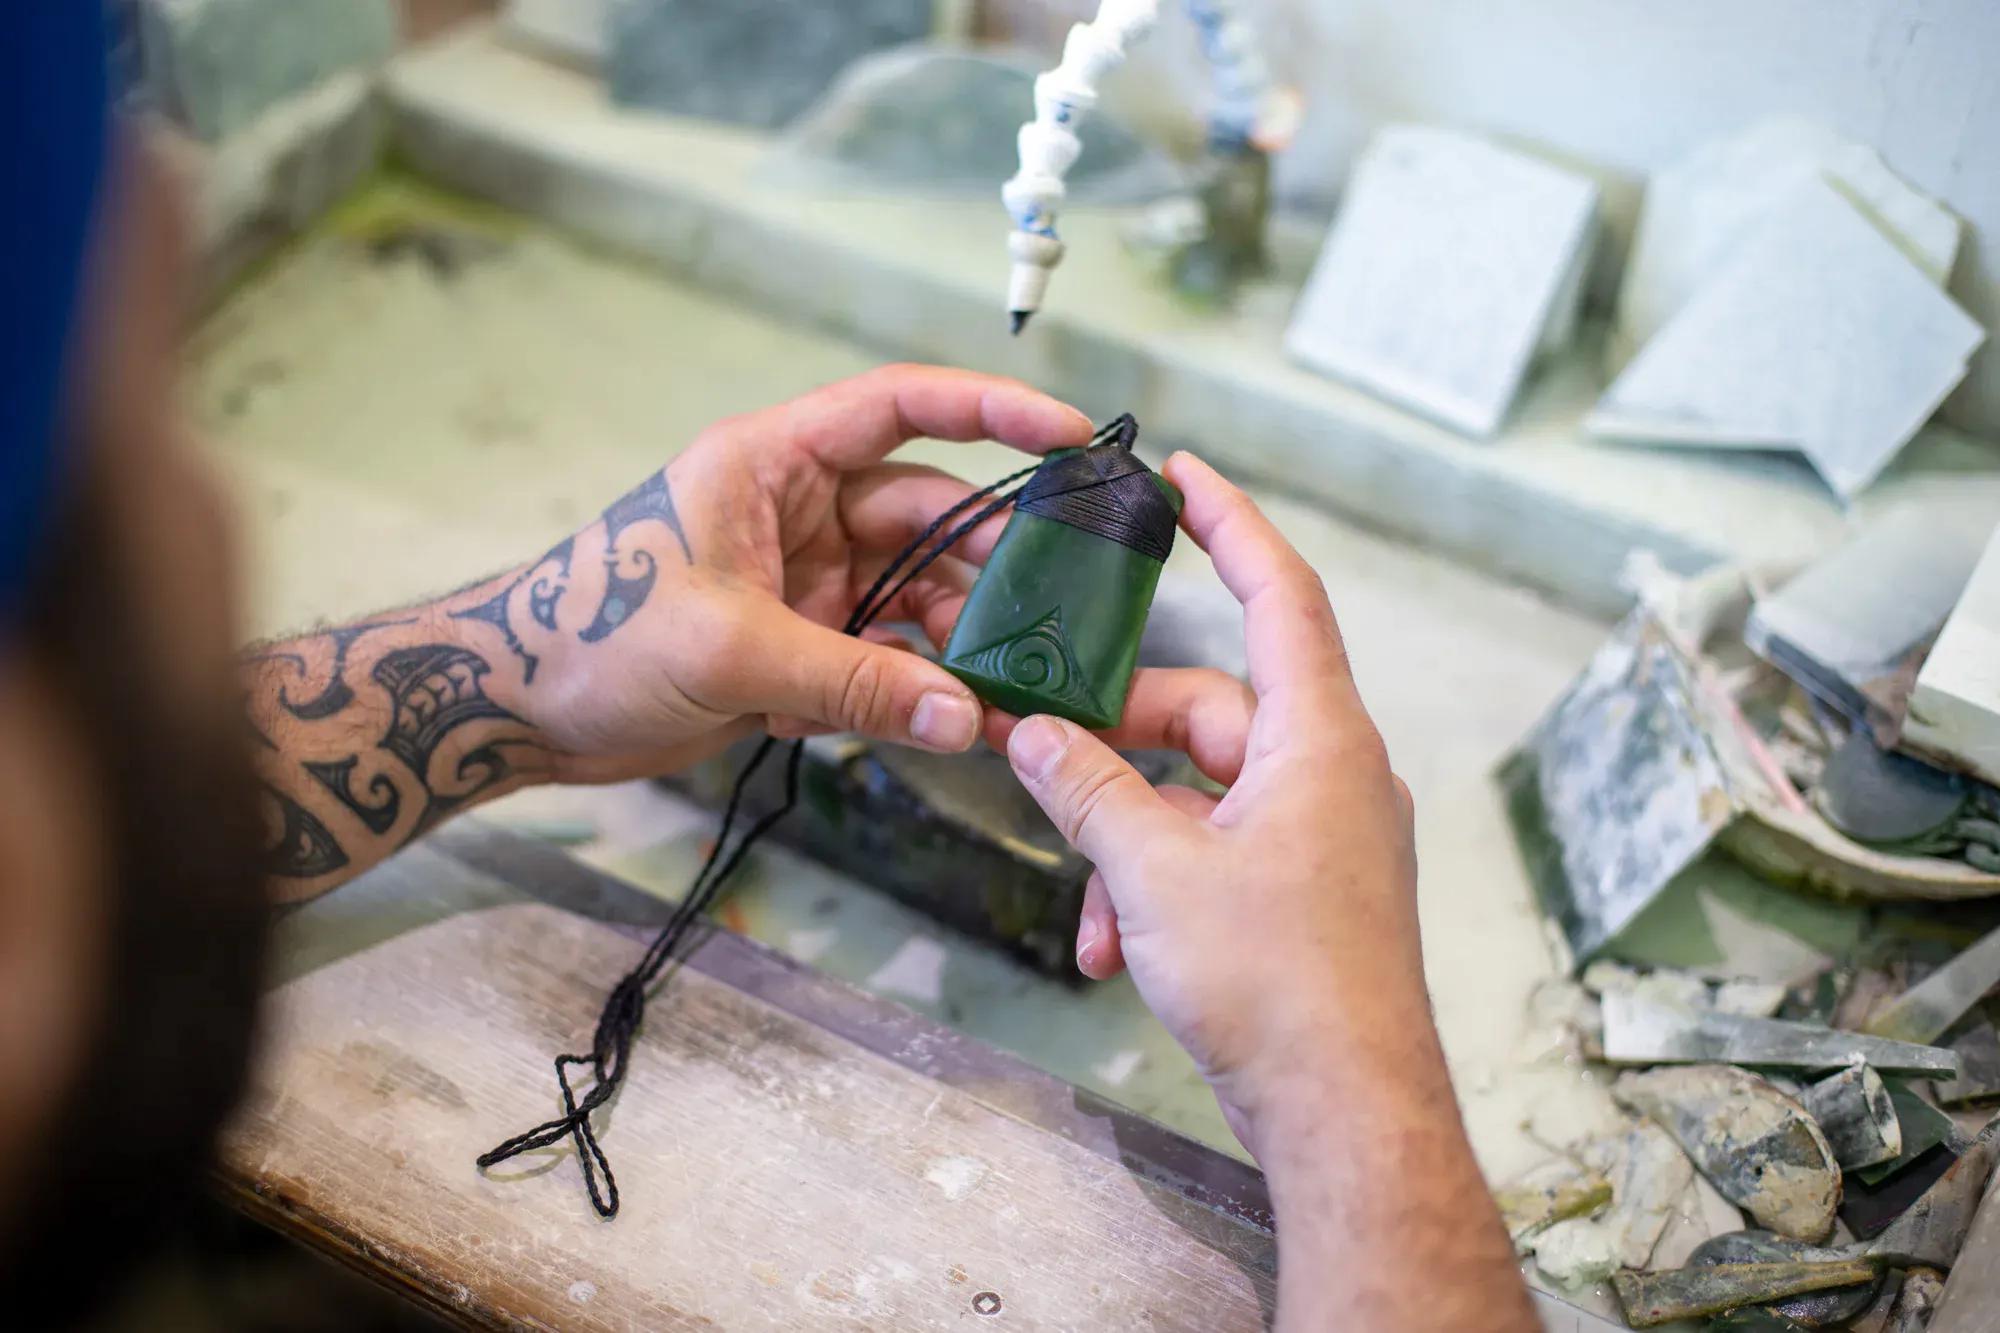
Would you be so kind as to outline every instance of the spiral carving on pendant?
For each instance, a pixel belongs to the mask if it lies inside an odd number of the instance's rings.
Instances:
[[[1101,715],[1103,710],[1090,691],[1062,625],[1060,608],[1056,608],[1025,629],[962,656],[953,665],[981,676],[1035,690],[1084,711]]]

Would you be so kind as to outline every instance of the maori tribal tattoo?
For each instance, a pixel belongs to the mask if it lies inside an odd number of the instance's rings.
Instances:
[[[314,880],[364,868],[454,811],[516,775],[509,749],[536,745],[527,724],[487,694],[483,683],[493,670],[486,657],[453,643],[420,643],[355,654],[359,689],[347,689],[347,707],[329,716],[310,706],[301,711],[266,686],[265,700],[277,694],[281,706],[265,716],[279,723],[260,746],[269,839],[265,852],[266,873],[281,879]],[[289,651],[255,657],[252,664],[307,656]],[[373,731],[380,740],[352,748]],[[349,644],[357,637],[336,631]]]
[[[435,786],[434,760],[452,733],[472,722],[488,718],[516,723],[521,720],[486,695],[482,681],[492,669],[484,658],[466,649],[447,644],[432,644],[391,651],[376,662],[371,675],[388,692],[392,713],[380,747],[401,761],[419,779],[427,802],[418,826],[423,829],[493,784],[505,779],[511,771],[496,740],[467,751],[450,768],[450,778],[461,790],[443,793]]]
[[[353,775],[360,759],[358,754],[333,762],[303,761],[302,768],[359,819],[370,832],[379,835],[386,834],[394,825],[401,809],[401,799],[394,784],[386,774],[377,772],[367,780],[367,793],[373,801],[366,801],[353,789]]]
[[[556,629],[556,607],[568,584],[555,581],[553,577],[535,577],[530,586],[530,614],[543,629],[552,631]],[[559,564],[561,577],[567,578],[570,572],[574,541],[574,537],[566,539],[550,551],[530,574],[536,573],[542,565],[554,562]]]
[[[266,784],[263,789],[266,799],[273,803],[277,812],[277,837],[264,851],[265,872],[275,877],[310,879],[334,872],[348,866],[350,858],[326,825],[298,803]]]
[[[331,882],[365,868],[452,813],[523,776],[522,758],[540,745],[530,725],[487,692],[495,661],[474,650],[490,641],[475,632],[471,648],[455,642],[427,642],[425,613],[328,630],[248,658],[255,693],[244,722],[253,735],[263,776],[269,841],[264,857],[274,878]],[[603,511],[604,594],[584,627],[559,625],[577,553],[575,536],[559,543],[477,604],[448,612],[452,620],[489,624],[521,667],[521,687],[533,686],[547,634],[574,632],[585,644],[603,640],[640,609],[655,587],[665,540],[656,533],[647,544],[632,529],[649,521],[664,525],[690,564],[693,554],[664,472],[655,473]]]
[[[578,633],[583,642],[600,642],[633,615],[648,597],[657,577],[657,560],[651,552],[642,548],[621,552],[619,540],[627,528],[649,519],[664,522],[677,538],[687,562],[692,564],[692,551],[679,518],[664,471],[653,475],[604,510],[606,587],[603,598],[590,624]],[[630,565],[630,573],[620,566]]]
[[[546,628],[554,629],[554,607],[567,585],[555,582],[553,576],[535,577],[547,564],[558,564],[561,577],[569,576],[574,537],[564,540],[518,577],[504,586],[489,600],[475,607],[451,613],[453,619],[483,621],[498,629],[506,646],[523,664],[523,683],[532,685],[540,656],[529,651],[513,628],[509,607],[513,595],[523,584],[533,580],[530,586],[531,615]]]
[[[355,642],[371,631],[416,623],[412,618],[392,621],[375,621],[327,630],[324,637],[332,644],[333,654],[327,682],[316,696],[303,702],[294,702],[285,688],[280,687],[278,702],[292,717],[305,721],[317,721],[333,716],[347,708],[354,701],[354,695],[344,676],[349,651]],[[293,665],[302,679],[308,676],[310,668],[303,654],[287,651],[261,654],[251,658],[252,662],[287,662]]]
[[[692,551],[678,515],[670,486],[664,471],[658,471],[609,506],[602,515],[606,528],[606,549],[614,549],[626,528],[644,520],[657,520],[665,523],[677,538],[687,563],[693,564]]]

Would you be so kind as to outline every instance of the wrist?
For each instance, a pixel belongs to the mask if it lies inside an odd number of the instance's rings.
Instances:
[[[492,718],[500,726],[506,773],[485,793],[493,797],[521,787],[551,782],[558,764],[541,717],[549,675],[549,654],[533,650],[516,635],[510,604],[522,587],[524,567],[510,570],[446,596],[422,608],[417,614],[424,642],[445,645],[465,654],[455,668],[462,686],[474,690],[493,711]]]
[[[1437,1101],[1453,1102],[1450,1077],[1420,978],[1415,985],[1324,985],[1312,996],[1293,996],[1252,1057],[1217,1089],[1241,1113],[1246,1145],[1264,1168],[1320,1154],[1329,1125],[1395,1121]]]

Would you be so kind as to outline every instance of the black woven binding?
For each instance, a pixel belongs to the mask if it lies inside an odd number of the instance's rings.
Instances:
[[[1153,471],[1127,449],[1114,444],[1087,449],[1067,457],[1047,461],[1035,472],[1016,501],[1015,510],[1055,521],[1109,539],[1163,563],[1171,551],[1177,524],[1176,512],[1153,478]]]

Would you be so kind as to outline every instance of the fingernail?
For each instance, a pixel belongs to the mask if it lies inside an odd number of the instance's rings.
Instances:
[[[924,747],[946,753],[961,752],[971,747],[979,733],[979,713],[975,704],[965,696],[933,691],[922,696],[912,716],[911,729],[913,739]]]
[[[1034,716],[1025,720],[1014,729],[1008,744],[1010,758],[1019,775],[1026,780],[1038,781],[1046,777],[1060,761],[1068,747],[1068,737],[1059,723],[1047,716]]]
[[[1088,972],[1092,956],[1101,934],[1098,923],[1092,918],[1085,916],[1080,921],[1076,954],[1076,960],[1079,970]]]

